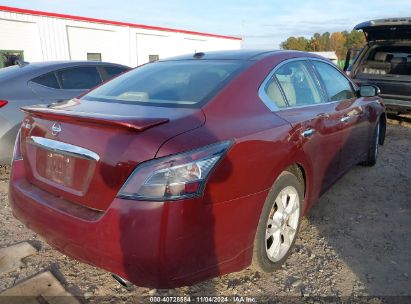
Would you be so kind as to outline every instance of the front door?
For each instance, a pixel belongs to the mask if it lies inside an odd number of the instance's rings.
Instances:
[[[329,102],[335,104],[335,116],[339,123],[340,142],[341,153],[340,172],[341,174],[362,160],[363,160],[368,149],[369,139],[369,123],[365,113],[361,99],[358,99],[357,94],[354,89],[352,84],[337,68],[330,64],[319,61],[313,60],[312,63],[320,78],[328,97]]]

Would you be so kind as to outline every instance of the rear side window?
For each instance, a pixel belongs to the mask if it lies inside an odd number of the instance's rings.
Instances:
[[[179,61],[169,61],[150,63],[128,72],[97,88],[83,97],[85,99],[101,101],[116,101],[124,103],[134,103],[154,105],[160,105],[164,104],[186,106],[195,105],[200,103],[212,95],[221,88],[246,64],[243,61],[217,60],[210,61],[206,60],[183,60]]]
[[[126,71],[127,71],[127,69],[122,67],[111,66],[108,66],[104,67],[109,78],[109,79],[114,77]]]
[[[288,106],[276,81],[275,78],[271,78],[269,82],[267,84],[265,88],[265,92],[266,94],[269,98],[276,106],[280,108],[284,108]]]
[[[55,74],[56,73],[52,72],[41,76],[39,76],[33,79],[32,82],[42,85],[47,87],[56,89],[60,89],[60,87]]]
[[[323,103],[323,99],[319,88],[316,83],[316,79],[312,76],[312,72],[306,64],[302,61],[292,61],[294,62],[287,63],[280,67],[274,74],[283,91],[289,106],[291,107],[296,106],[302,106]]]
[[[355,93],[348,79],[340,72],[335,68],[328,64],[322,62],[316,61],[312,61],[312,62],[321,78],[325,86],[325,88],[330,99],[330,101],[336,101],[350,99],[355,97]]]
[[[96,68],[97,67],[74,67],[76,68],[71,68],[60,70],[56,72],[61,84],[63,89],[89,89],[101,83],[102,81],[100,76]]]

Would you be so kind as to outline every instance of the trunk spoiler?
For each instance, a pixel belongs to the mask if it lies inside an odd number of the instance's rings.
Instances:
[[[96,124],[123,128],[141,132],[150,128],[169,122],[169,118],[138,118],[131,116],[118,115],[95,113],[78,112],[72,111],[54,109],[35,106],[33,107],[23,107],[20,109],[24,112],[36,117],[56,120],[61,121],[75,121],[92,124]]]

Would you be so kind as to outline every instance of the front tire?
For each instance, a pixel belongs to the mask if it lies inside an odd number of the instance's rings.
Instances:
[[[267,197],[260,218],[254,242],[253,259],[252,265],[256,270],[264,272],[271,272],[279,268],[285,261],[289,255],[294,244],[299,230],[303,208],[303,187],[297,177],[288,171],[284,171],[276,180]]]
[[[368,153],[368,157],[364,164],[366,166],[373,166],[376,164],[378,156],[381,132],[381,124],[378,120],[373,134],[373,138],[372,138]]]

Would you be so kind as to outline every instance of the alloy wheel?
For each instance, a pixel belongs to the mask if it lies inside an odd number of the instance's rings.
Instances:
[[[273,262],[277,262],[285,256],[289,250],[295,238],[300,218],[300,199],[297,190],[293,186],[288,186],[281,190],[275,200],[268,219],[266,229],[266,252],[269,259]]]

